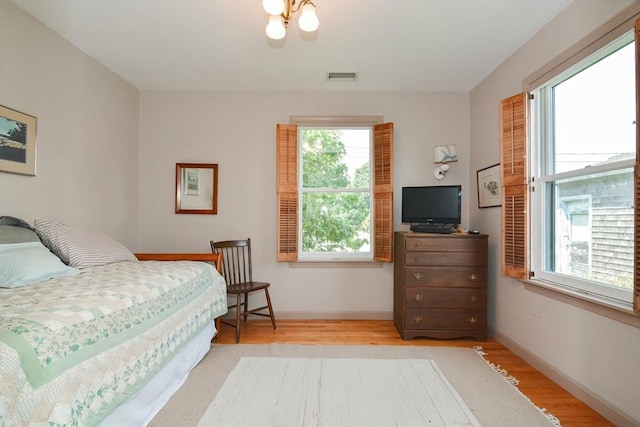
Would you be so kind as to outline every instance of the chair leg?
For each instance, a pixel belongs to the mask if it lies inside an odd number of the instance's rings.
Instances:
[[[272,307],[269,293],[267,288],[265,288],[265,293],[270,316],[274,331],[276,328],[276,323],[275,318]]]
[[[241,299],[242,294],[237,294],[236,318],[236,343],[239,343],[240,337],[240,330],[241,324],[240,319],[242,310]]]
[[[244,295],[244,301],[243,320],[246,322],[248,318],[248,315],[246,314],[249,309],[248,306],[249,294],[247,291]]]
[[[212,343],[221,331],[222,323],[222,316],[220,316],[215,319],[215,322],[216,334],[212,339]]]

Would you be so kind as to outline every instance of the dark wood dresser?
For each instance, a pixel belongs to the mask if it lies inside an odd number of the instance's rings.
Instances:
[[[402,338],[406,340],[418,337],[426,337],[444,339],[472,337],[485,342],[487,335],[487,269],[488,235],[435,234],[404,232],[395,232],[394,288],[394,323]]]

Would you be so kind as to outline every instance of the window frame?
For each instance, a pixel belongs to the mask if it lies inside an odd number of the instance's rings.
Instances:
[[[547,269],[548,258],[552,256],[554,241],[549,241],[555,233],[555,224],[549,219],[549,212],[555,205],[547,191],[550,185],[567,178],[587,178],[602,172],[617,171],[631,167],[635,164],[634,160],[621,161],[556,173],[553,169],[553,155],[550,151],[553,143],[552,129],[553,119],[553,88],[597,63],[633,41],[633,31],[629,30],[611,42],[574,64],[566,70],[532,91],[530,128],[532,137],[529,142],[531,155],[529,169],[536,183],[530,197],[531,222],[530,249],[530,267],[538,280],[545,281],[550,287],[567,288],[575,292],[584,293],[594,301],[612,304],[623,307],[631,307],[633,300],[633,290],[618,288],[601,283],[554,271]]]
[[[300,137],[302,132],[306,129],[320,129],[324,130],[329,129],[335,130],[350,129],[368,129],[369,133],[369,187],[360,189],[352,188],[339,189],[337,188],[304,188],[303,179],[303,154],[302,143],[298,147],[298,175],[298,205],[300,208],[298,211],[298,236],[300,236],[298,243],[298,261],[303,262],[340,262],[349,261],[364,262],[373,261],[374,253],[374,232],[373,228],[374,220],[374,189],[373,183],[374,177],[373,172],[373,134],[374,132],[373,125],[345,125],[341,123],[337,123],[329,119],[325,122],[321,121],[312,125],[304,125],[298,124],[298,141],[301,141]],[[370,197],[369,202],[369,215],[371,226],[369,233],[370,250],[366,252],[327,252],[323,253],[319,252],[307,252],[303,251],[303,200],[304,194],[315,193],[333,193],[331,192],[368,193]],[[369,123],[366,119],[364,122]]]
[[[640,288],[639,284],[640,260],[640,170],[638,163],[640,140],[640,109],[637,104],[640,99],[640,60],[640,4],[635,4],[630,6],[565,52],[554,59],[523,81],[523,88],[525,92],[519,95],[529,98],[529,93],[555,79],[577,64],[634,28],[635,23],[636,81],[636,159],[622,162],[616,165],[606,165],[594,167],[604,170],[625,166],[635,167],[634,190],[635,209],[634,214],[634,283],[631,303],[600,296],[595,296],[584,290],[567,285],[557,285],[541,277],[539,271],[525,270],[525,276],[519,276],[509,270],[508,260],[503,250],[503,275],[520,279],[524,282],[526,289],[600,313],[635,326],[640,326]],[[526,214],[522,220],[523,226],[527,228],[526,239],[529,242],[519,249],[523,254],[530,249],[530,254],[525,257],[533,265],[539,266],[541,254],[539,246],[531,245],[531,236],[529,230],[539,229],[543,217],[538,214],[536,201],[530,201],[524,205],[528,212],[537,214]],[[541,179],[532,169],[541,153],[539,149],[528,154],[525,150],[523,157],[528,159],[528,169],[523,192],[517,191],[525,197],[539,191],[544,186],[545,178]],[[529,144],[528,137],[537,138],[538,127],[534,124],[539,118],[534,110],[531,118],[525,113],[530,134],[522,138],[527,149],[536,147]],[[504,105],[508,98],[501,102],[501,159],[504,160],[503,153],[505,129],[502,125],[505,110]],[[554,179],[562,178],[571,176],[571,172],[553,175]],[[504,193],[517,186],[504,186]],[[505,229],[503,233],[503,249],[505,242]],[[503,221],[505,202],[503,198]],[[525,100],[525,111],[529,108]],[[542,196],[535,194],[536,198]]]

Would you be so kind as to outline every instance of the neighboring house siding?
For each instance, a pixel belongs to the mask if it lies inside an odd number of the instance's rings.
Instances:
[[[633,204],[633,174],[616,174],[611,176],[600,177],[589,180],[583,180],[570,184],[566,183],[558,187],[557,199],[559,203],[558,209],[563,209],[564,200],[575,204],[584,203],[591,223],[591,236],[589,240],[572,239],[571,246],[571,257],[568,261],[572,272],[577,274],[591,272],[592,276],[604,278],[608,282],[615,279],[617,285],[631,289],[633,277],[633,217],[634,213]],[[608,188],[606,192],[595,192],[595,186]]]

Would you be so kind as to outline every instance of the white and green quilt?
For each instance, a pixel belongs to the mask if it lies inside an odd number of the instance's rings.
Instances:
[[[58,278],[15,289],[0,289],[0,427],[29,426],[77,426],[94,425],[144,384],[192,338],[214,319],[227,311],[225,281],[210,264],[186,261],[155,261],[133,262],[126,261],[85,269],[78,275]]]

